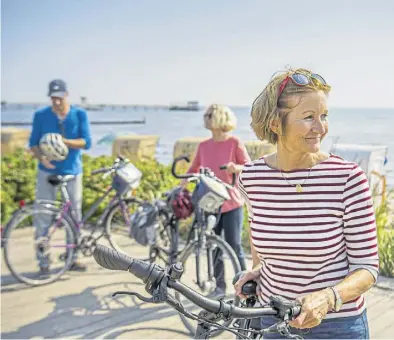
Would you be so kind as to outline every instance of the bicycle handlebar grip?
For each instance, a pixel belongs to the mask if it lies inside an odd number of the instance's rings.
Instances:
[[[232,173],[232,181],[231,186],[233,186],[234,188],[236,181],[236,174],[234,173]],[[221,170],[225,170],[227,169],[227,165],[225,164],[223,165],[222,165],[218,168]]]
[[[161,275],[163,274],[159,270],[155,270],[155,265],[141,260],[135,259],[132,263],[128,271],[140,279],[145,283],[146,283],[148,279],[152,274],[154,278],[162,276]]]
[[[117,270],[128,271],[134,261],[132,258],[124,254],[120,253],[115,250],[98,244],[93,253],[94,258],[99,265],[107,269],[113,270]]]
[[[236,183],[236,174],[234,173],[232,173],[232,184],[230,184],[234,187]]]
[[[126,159],[126,157],[125,157],[119,153],[118,152],[117,157],[118,159],[122,161],[125,161]]]
[[[110,168],[101,168],[91,171],[91,175],[94,175],[106,172],[110,170]]]
[[[173,162],[172,165],[171,171],[173,176],[176,178],[180,179],[192,177],[189,175],[180,175],[176,174],[175,167],[176,169],[176,165],[179,161],[184,160],[189,163],[190,161],[190,159],[186,156],[178,156],[180,157],[176,157]]]

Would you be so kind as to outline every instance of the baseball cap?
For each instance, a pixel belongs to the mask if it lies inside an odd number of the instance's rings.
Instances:
[[[59,79],[55,79],[49,83],[49,87],[48,96],[53,97],[64,97],[66,94],[67,90],[67,86],[65,82],[63,80]]]

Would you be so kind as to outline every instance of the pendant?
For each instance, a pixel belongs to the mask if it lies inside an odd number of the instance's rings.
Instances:
[[[296,190],[299,194],[300,193],[303,191],[301,184],[296,184]]]

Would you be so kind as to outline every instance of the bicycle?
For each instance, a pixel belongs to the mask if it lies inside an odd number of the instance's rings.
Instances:
[[[191,196],[194,209],[194,218],[191,224],[184,246],[180,250],[179,229],[180,220],[175,216],[171,208],[171,201],[181,188],[176,188],[166,194],[166,200],[156,200],[153,204],[158,210],[160,225],[157,231],[160,235],[149,250],[150,263],[157,263],[160,259],[166,266],[180,261],[188,271],[195,270],[195,273],[187,277],[194,280],[189,284],[194,284],[196,288],[207,294],[212,293],[216,287],[216,282],[214,270],[216,264],[223,263],[221,275],[217,273],[224,281],[230,281],[240,270],[240,265],[237,256],[232,248],[223,238],[214,234],[213,230],[220,218],[220,209],[224,202],[230,198],[228,191],[232,189],[237,176],[233,174],[232,186],[217,178],[209,168],[201,168],[199,173],[178,175],[175,170],[177,163],[183,160],[190,161],[187,157],[181,156],[174,159],[172,166],[172,173],[175,178],[186,179],[191,182],[197,182]],[[180,314],[182,321],[192,335],[195,331],[195,326],[184,315]],[[181,297],[177,292],[175,298],[180,301]],[[235,304],[239,304],[239,298],[235,297]],[[206,270],[202,269],[206,261]],[[225,165],[220,168],[225,171]],[[219,272],[219,266],[215,270]]]
[[[29,285],[36,286],[51,283],[59,279],[72,265],[75,253],[80,252],[85,256],[91,256],[98,240],[104,236],[114,249],[120,250],[118,243],[126,243],[130,245],[129,229],[131,213],[143,202],[135,197],[128,197],[131,189],[139,185],[141,174],[126,158],[119,155],[111,166],[92,171],[91,175],[103,174],[103,179],[112,174],[112,185],[106,189],[102,196],[95,201],[80,221],[70,199],[66,184],[74,179],[74,175],[51,175],[47,181],[60,189],[62,201],[35,200],[32,204],[23,204],[13,215],[3,231],[2,242],[5,262],[9,270],[17,280]],[[86,223],[93,215],[104,200],[109,196],[112,191],[116,192],[94,225],[90,226]],[[38,258],[46,257],[50,262],[50,271],[44,275],[37,271]],[[46,227],[43,235],[37,239],[31,233],[31,228],[36,234],[37,230],[33,225],[40,219]],[[124,223],[117,223],[116,219],[118,214]],[[87,232],[87,235],[79,235],[82,230]],[[122,237],[115,235],[119,229]],[[99,230],[99,236],[93,235]],[[11,242],[15,236],[16,242]],[[61,252],[56,255],[57,249]],[[12,253],[15,248],[16,253]]]
[[[241,307],[235,306],[233,301],[215,300],[206,298],[179,281],[183,275],[184,269],[181,263],[175,263],[164,269],[155,264],[134,259],[126,255],[99,244],[92,255],[99,265],[110,270],[128,271],[145,283],[145,290],[151,297],[146,297],[136,292],[122,291],[114,292],[112,296],[123,294],[134,296],[147,303],[167,303],[177,311],[186,317],[199,322],[195,334],[195,339],[209,339],[213,332],[212,327],[230,332],[236,335],[237,339],[246,339],[259,338],[268,333],[277,332],[286,337],[300,340],[304,339],[299,335],[290,333],[289,321],[293,320],[301,313],[301,306],[295,301],[289,301],[279,296],[271,296],[269,304],[256,308]],[[187,311],[181,303],[169,292],[168,288],[172,289],[177,293],[182,295],[203,309],[198,315]],[[279,321],[265,329],[259,329],[260,325],[251,328],[250,320],[264,318],[264,316],[275,316]],[[256,283],[250,280],[241,288],[244,294],[256,295]],[[217,321],[224,320],[245,320],[250,322],[239,327],[221,325]]]

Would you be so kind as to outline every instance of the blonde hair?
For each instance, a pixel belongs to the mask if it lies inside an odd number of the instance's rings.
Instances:
[[[304,86],[295,85],[291,79],[288,82],[279,97],[279,89],[284,80],[293,73],[302,73],[309,77],[314,73],[306,69],[299,68],[294,70],[290,69],[284,73],[274,76],[265,88],[253,102],[251,113],[251,126],[257,137],[261,140],[266,140],[272,144],[276,144],[278,140],[278,135],[271,130],[271,125],[274,120],[279,120],[281,128],[281,132],[285,130],[287,116],[290,111],[299,104],[301,97],[294,106],[294,96],[301,96],[306,93],[315,92],[322,90],[327,96],[332,88],[328,85],[324,85],[315,79],[311,78],[311,83]]]
[[[234,113],[229,107],[222,105],[216,104],[212,104],[205,111],[204,115],[212,114],[210,120],[212,129],[222,130],[224,132],[229,132],[235,129],[237,124],[237,120]]]

